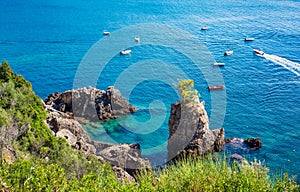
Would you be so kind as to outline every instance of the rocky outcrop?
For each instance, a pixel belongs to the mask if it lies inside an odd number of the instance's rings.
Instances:
[[[209,122],[208,117],[206,111],[204,107],[204,102],[200,102],[197,100],[188,103],[180,102],[171,105],[171,114],[169,120],[169,129],[168,152],[168,160],[173,160],[171,159],[177,158],[183,155],[189,156],[190,155],[195,156],[205,154],[214,151],[219,151],[223,150],[224,146],[224,135],[225,133],[223,128],[217,130],[211,131],[209,128]]]
[[[65,113],[69,113],[76,117],[82,117],[89,120],[106,120],[115,118],[118,116],[130,113],[135,111],[135,108],[131,105],[128,102],[125,98],[123,98],[118,90],[111,86],[106,91],[100,90],[92,87],[82,88],[74,90],[70,90],[63,93],[58,92],[50,94],[44,101],[46,105],[48,105],[57,110]]]
[[[115,145],[107,148],[99,152],[98,156],[102,157],[104,160],[110,163],[115,166],[123,168],[123,169],[131,175],[134,175],[137,170],[147,168],[145,169],[150,169],[151,167],[149,160],[141,157],[141,150],[139,144],[121,144],[119,145]]]
[[[249,138],[244,141],[251,149],[256,150],[262,147],[262,143],[260,139],[261,138]]]
[[[92,154],[96,154],[96,148],[92,143],[92,142],[90,138],[84,129],[79,122],[74,119],[70,114],[66,114],[62,112],[58,111],[55,110],[48,106],[47,110],[49,114],[49,115],[46,120],[46,122],[53,134],[57,136],[57,137],[61,137],[65,138],[70,145],[72,147],[78,150],[83,151],[84,151],[86,155]]]
[[[247,154],[262,147],[262,144],[260,138],[249,138],[245,140],[240,138],[226,138],[225,141],[225,146],[228,151],[231,151],[240,154]]]
[[[116,166],[113,166],[112,168],[117,177],[118,181],[122,184],[130,183],[135,181],[134,177],[133,177],[121,168]]]
[[[84,152],[86,156],[93,154],[97,156],[99,160],[103,163],[108,162],[114,166],[114,170],[117,176],[121,183],[127,182],[131,182],[133,177],[128,174],[134,175],[137,169],[147,168],[151,168],[150,161],[141,157],[141,150],[139,144],[127,144],[115,145],[91,140],[87,133],[79,122],[73,118],[72,114],[59,111],[55,109],[48,105],[44,104],[44,108],[45,107],[49,114],[48,119],[47,117],[46,122],[54,135],[65,138],[71,147]]]

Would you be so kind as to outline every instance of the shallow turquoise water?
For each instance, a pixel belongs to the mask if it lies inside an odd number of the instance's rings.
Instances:
[[[219,123],[226,129],[226,137],[262,137],[263,148],[250,154],[250,156],[266,162],[275,172],[282,169],[293,174],[299,174],[300,139],[300,63],[300,21],[299,17],[300,1],[257,1],[253,2],[241,1],[198,1],[194,0],[181,2],[169,0],[159,1],[135,1],[131,0],[93,1],[86,2],[65,0],[61,1],[13,1],[3,0],[0,10],[0,58],[8,60],[14,70],[32,82],[34,91],[42,98],[53,92],[72,89],[76,73],[82,59],[90,48],[100,39],[105,39],[102,35],[103,30],[115,32],[128,26],[147,23],[167,24],[184,30],[198,39],[206,46],[216,61],[225,63],[225,67],[220,68],[226,89],[215,93],[207,92],[207,80],[190,59],[179,51],[169,47],[148,45],[131,47],[134,55],[122,57],[117,54],[106,64],[97,82],[97,87],[103,89],[110,85],[115,85],[116,80],[124,70],[140,61],[158,60],[177,66],[190,78],[195,79],[195,87],[201,92],[201,99],[205,101],[208,114],[216,113],[220,118],[213,119],[211,123],[212,129],[218,128]],[[178,96],[171,85],[154,79],[139,83],[133,90],[128,100],[142,110],[134,115],[135,121],[130,121],[130,117],[122,119],[122,126],[118,126],[118,122],[113,121],[102,124],[93,124],[104,129],[87,129],[90,135],[94,139],[116,142],[140,142],[145,154],[155,162],[164,158],[165,144],[168,137],[167,123],[170,104],[178,101]],[[217,96],[226,95],[225,120],[221,118],[222,112],[216,111],[212,112],[212,93]],[[252,48],[262,48],[266,54],[263,58],[252,54]],[[223,52],[228,49],[235,50],[231,57],[224,57]],[[172,41],[173,34],[165,30],[163,35],[166,39]],[[255,37],[254,42],[243,42],[246,36]],[[209,26],[207,31],[200,30],[203,25]],[[177,41],[174,46],[184,45],[184,42]],[[84,82],[88,86],[89,75],[87,74]],[[143,124],[135,124],[137,120]],[[152,28],[153,32],[159,29]],[[155,69],[161,69],[158,65]]]

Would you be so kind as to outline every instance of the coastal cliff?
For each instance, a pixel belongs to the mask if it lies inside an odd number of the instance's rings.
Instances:
[[[194,81],[188,79],[179,81],[177,86],[181,101],[171,105],[171,110],[168,125],[169,129],[168,150],[168,160],[177,159],[183,156],[197,156],[209,153],[213,151],[219,151],[223,150],[225,141],[224,138],[225,132],[223,128],[215,130],[210,130],[209,125],[209,121],[207,113],[204,107],[204,102],[199,102],[200,95],[198,91],[194,88]]]
[[[127,100],[122,97],[119,91],[110,86],[106,92],[91,87],[68,91],[64,93],[58,93],[50,94],[44,101],[44,107],[49,114],[46,120],[48,127],[55,136],[65,138],[71,147],[82,152],[86,158],[90,155],[96,155],[99,160],[103,163],[109,162],[114,167],[113,169],[121,182],[125,182],[123,176],[126,176],[127,180],[132,181],[136,171],[143,168],[151,169],[151,165],[149,160],[141,157],[141,150],[139,144],[119,144],[117,145],[101,142],[91,140],[87,133],[77,119],[77,115],[82,122],[82,118],[89,120],[108,120],[124,114],[130,113],[134,111],[134,107],[129,104]],[[132,176],[128,177],[128,172]],[[95,111],[92,110],[93,107]]]
[[[131,105],[130,105],[126,99],[122,97],[120,91],[114,88],[113,86],[109,86],[106,91],[97,89],[92,87],[87,87],[81,88],[74,90],[70,90],[63,93],[58,92],[50,94],[44,101],[46,105],[51,106],[52,108],[65,113],[71,113],[75,117],[82,117],[85,119],[93,121],[100,120],[106,120],[113,119],[119,116],[134,112],[135,108]]]
[[[170,160],[175,159],[183,155],[186,156],[197,156],[209,153],[213,151],[219,151],[223,150],[225,141],[224,142],[224,138],[225,132],[223,128],[218,129],[213,131],[209,129],[209,120],[206,111],[204,107],[204,102],[201,102],[197,99],[192,102],[179,102],[171,105],[171,112],[168,125],[169,127],[168,154],[168,159]]]

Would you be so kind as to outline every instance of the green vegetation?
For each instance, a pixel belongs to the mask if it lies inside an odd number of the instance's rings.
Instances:
[[[221,159],[217,160],[211,157],[201,158],[194,159],[185,159],[174,165],[169,166],[157,175],[150,173],[144,173],[140,175],[139,182],[142,188],[147,188],[150,186],[155,191],[209,191],[213,192],[218,191],[269,191],[299,191],[300,188],[286,175],[284,179],[280,179],[273,181],[270,179],[267,173],[267,169],[258,162],[240,164],[236,162],[230,163],[225,159]]]
[[[246,164],[239,165],[235,163],[232,165],[225,160],[216,161],[212,158],[208,159],[201,158],[195,159],[183,160],[167,167],[160,171],[149,171],[143,170],[137,177],[137,181],[129,184],[121,185],[112,170],[110,165],[99,163],[96,157],[92,155],[87,157],[70,147],[64,139],[58,139],[53,136],[44,122],[47,115],[43,108],[41,101],[32,91],[31,84],[18,75],[14,74],[7,62],[3,62],[0,66],[0,171],[0,191],[121,191],[299,191],[299,187],[287,176],[282,179],[273,180],[269,178],[266,169],[257,164],[250,165]],[[193,90],[193,82],[190,80],[184,80],[179,83],[180,94],[183,99],[189,99],[195,97],[199,98],[199,94]]]
[[[194,87],[194,81],[189,79],[184,79],[186,80],[180,80],[176,86],[178,90],[178,92],[182,101],[185,102],[194,102],[195,100],[199,100],[200,96],[200,94]]]

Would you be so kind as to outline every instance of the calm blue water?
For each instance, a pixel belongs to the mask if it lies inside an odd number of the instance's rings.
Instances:
[[[238,0],[200,1],[193,0],[180,2],[171,0],[155,1],[114,0],[106,1],[53,0],[48,2],[39,0],[24,1],[18,0],[14,1],[2,0],[0,8],[0,58],[8,60],[15,72],[19,73],[32,83],[34,91],[42,98],[53,92],[72,89],[76,72],[82,59],[86,53],[99,39],[103,39],[102,30],[114,32],[129,26],[147,23],[167,24],[182,29],[199,39],[208,49],[217,62],[225,62],[225,67],[220,69],[226,89],[222,91],[210,94],[206,88],[208,84],[203,75],[188,57],[169,47],[148,45],[131,47],[133,55],[122,57],[117,54],[106,65],[98,79],[97,87],[103,89],[109,85],[113,85],[121,73],[136,62],[156,59],[180,67],[188,77],[195,80],[195,87],[201,92],[201,99],[205,100],[208,114],[212,114],[212,94],[226,95],[225,120],[220,122],[211,122],[212,129],[219,128],[213,126],[220,124],[226,129],[226,137],[261,137],[263,144],[263,148],[250,154],[270,166],[273,172],[287,171],[291,174],[298,174],[300,170],[300,63],[300,1],[242,1]],[[143,154],[155,162],[164,158],[168,132],[167,123],[170,104],[179,100],[174,87],[159,80],[150,79],[136,84],[129,98],[130,102],[142,110],[133,115],[134,121],[129,117],[123,117],[118,121],[112,121],[101,124],[95,123],[86,128],[93,139],[111,142],[139,142],[144,150]],[[252,54],[252,48],[262,48],[266,54],[263,58]],[[222,53],[228,49],[234,50],[234,55],[225,58]],[[254,37],[255,41],[246,43],[242,40],[247,36]],[[172,34],[166,30],[163,35],[171,40]],[[200,30],[203,25],[207,25],[209,29],[205,31]],[[160,65],[152,67],[159,71]],[[133,78],[129,76],[124,82]],[[182,45],[179,40],[176,45]]]

